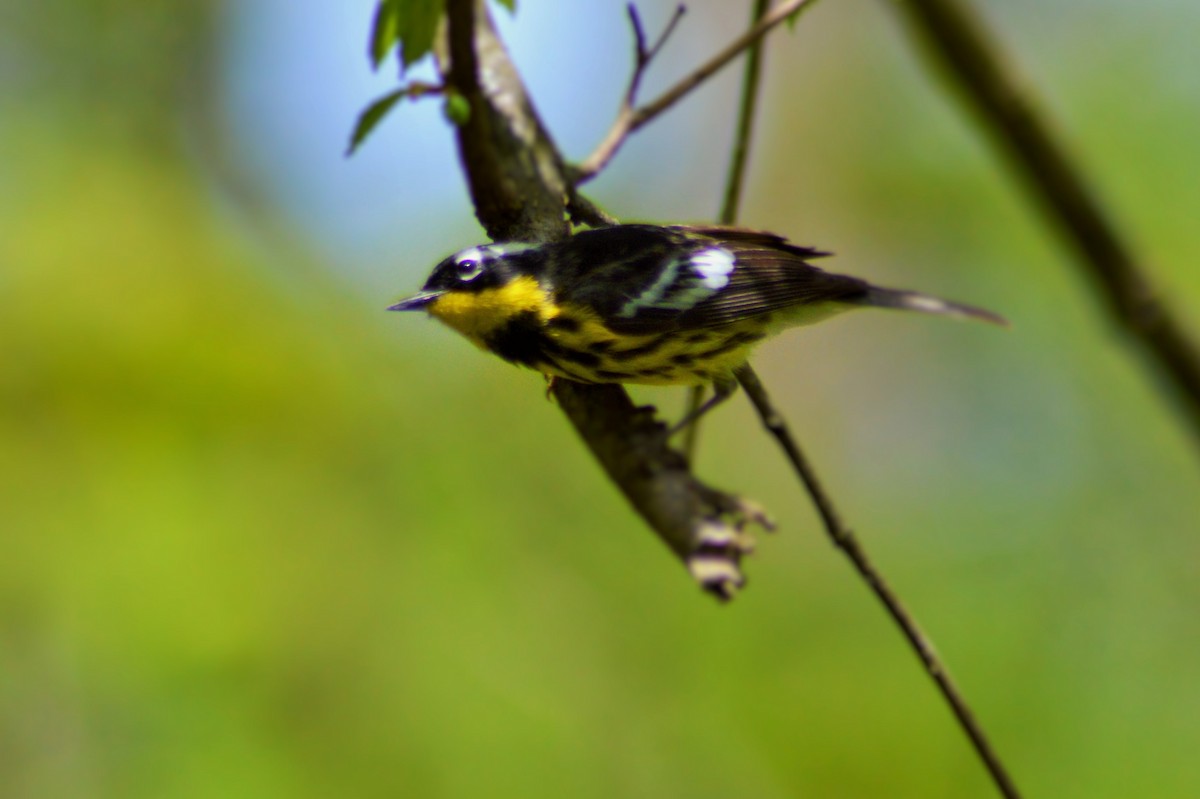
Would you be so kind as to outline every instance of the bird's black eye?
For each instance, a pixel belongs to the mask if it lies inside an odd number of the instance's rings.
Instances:
[[[472,259],[464,259],[457,262],[456,266],[458,279],[464,282],[472,280],[477,277],[483,271],[483,267],[479,261]]]

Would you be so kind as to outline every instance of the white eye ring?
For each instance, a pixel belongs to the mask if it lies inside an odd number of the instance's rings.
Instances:
[[[476,260],[467,258],[457,262],[456,266],[458,279],[464,282],[472,280],[479,276],[483,270],[482,264]]]

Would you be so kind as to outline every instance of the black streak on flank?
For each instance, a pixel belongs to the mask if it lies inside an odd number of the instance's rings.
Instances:
[[[765,337],[765,333],[749,332],[744,332],[732,335],[718,346],[703,351],[696,354],[696,359],[701,360],[718,355],[722,354],[737,347],[757,341]]]
[[[578,332],[580,328],[580,324],[576,319],[562,315],[551,318],[546,322],[546,326],[553,329],[565,332]]]
[[[648,342],[640,346],[621,350],[615,350],[609,353],[609,357],[615,361],[624,361],[629,360],[650,354],[662,347],[669,337],[665,334],[656,337]]]
[[[551,356],[547,355],[546,360],[534,368],[542,369],[549,367],[568,377],[569,379],[584,383],[594,383],[595,381],[579,373],[565,364],[558,361]]]
[[[634,375],[630,373],[626,372],[607,370],[596,370],[595,375],[600,379],[605,380],[620,381],[632,378]]]
[[[598,366],[601,362],[601,358],[597,355],[591,352],[563,347],[547,340],[545,348],[547,352],[551,353],[558,359],[578,364],[587,367],[593,368]]]

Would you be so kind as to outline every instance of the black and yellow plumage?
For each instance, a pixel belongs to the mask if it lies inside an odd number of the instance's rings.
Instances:
[[[996,314],[919,293],[881,288],[858,278],[827,272],[809,263],[829,253],[795,245],[772,233],[737,228],[630,224],[587,230],[564,240],[541,244],[507,243],[480,245],[442,260],[419,293],[392,306],[391,310],[425,310],[478,345],[507,360],[553,376],[590,383],[713,384],[721,395],[734,385],[733,371],[745,362],[754,344],[786,328],[815,322],[845,310],[868,306],[904,309],[1004,323]]]

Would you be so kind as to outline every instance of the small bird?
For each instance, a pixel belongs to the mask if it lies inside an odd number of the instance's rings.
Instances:
[[[389,307],[393,311],[424,310],[481,347],[506,360],[552,376],[587,383],[628,383],[662,385],[713,385],[714,396],[672,430],[692,422],[737,389],[734,374],[758,342],[785,329],[815,322],[857,307],[895,308],[1007,324],[1002,317],[981,309],[916,292],[882,288],[855,277],[827,272],[809,263],[830,253],[793,244],[773,233],[735,227],[628,224],[586,230],[562,240],[538,244],[512,242],[480,245],[457,253],[439,263],[421,291]]]

